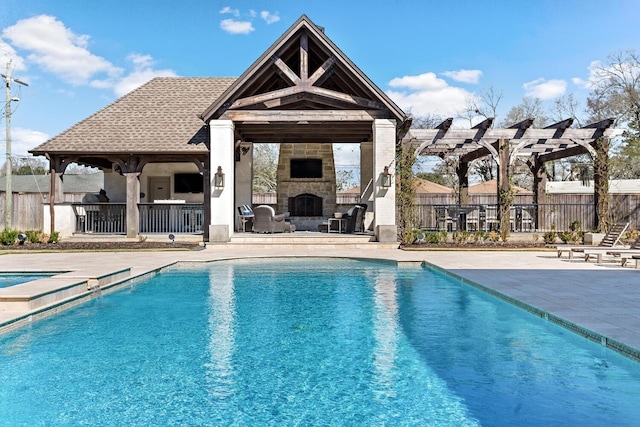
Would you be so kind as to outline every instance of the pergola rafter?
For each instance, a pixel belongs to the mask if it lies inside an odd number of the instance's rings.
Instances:
[[[510,167],[519,158],[529,165],[534,175],[534,189],[535,203],[544,196],[544,176],[542,167],[546,162],[587,153],[595,162],[598,157],[597,141],[601,139],[609,140],[614,137],[622,134],[622,130],[611,128],[615,119],[608,119],[579,128],[572,128],[573,119],[567,119],[543,128],[532,128],[533,119],[527,119],[507,128],[492,129],[493,118],[489,118],[470,129],[451,129],[452,119],[449,118],[434,129],[411,129],[400,142],[411,145],[417,156],[433,156],[456,159],[459,182],[459,204],[467,204],[468,171],[470,162],[490,155],[498,166],[498,186],[497,191],[499,204],[505,203],[504,195],[509,189]],[[603,211],[597,207],[597,211]]]

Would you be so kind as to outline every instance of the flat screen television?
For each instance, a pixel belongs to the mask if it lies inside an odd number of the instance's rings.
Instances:
[[[174,176],[174,193],[203,193],[204,186],[203,183],[203,176],[198,173],[176,173]]]
[[[322,159],[291,159],[290,164],[290,178],[322,178]]]

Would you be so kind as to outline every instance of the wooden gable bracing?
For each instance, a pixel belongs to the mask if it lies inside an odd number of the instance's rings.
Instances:
[[[224,93],[201,116],[204,121],[226,119],[235,121],[237,137],[245,141],[256,142],[361,142],[371,138],[371,122],[375,119],[393,119],[404,123],[406,115],[342,53],[307,16],[303,16],[277,41]]]

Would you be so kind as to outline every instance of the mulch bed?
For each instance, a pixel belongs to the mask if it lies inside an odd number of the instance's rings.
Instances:
[[[190,243],[178,242],[173,243],[161,242],[65,242],[64,241],[57,243],[47,243],[41,244],[35,243],[26,243],[23,245],[14,245],[8,246],[0,245],[0,251],[30,251],[34,250],[55,251],[95,251],[102,250],[106,251],[165,250],[198,250],[204,248],[197,243],[189,242]]]

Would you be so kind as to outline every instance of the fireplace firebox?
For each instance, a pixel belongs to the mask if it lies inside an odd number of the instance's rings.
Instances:
[[[322,202],[323,202],[322,198],[312,194],[306,193],[291,197],[288,198],[288,210],[291,216],[306,217],[320,217],[323,215]]]

